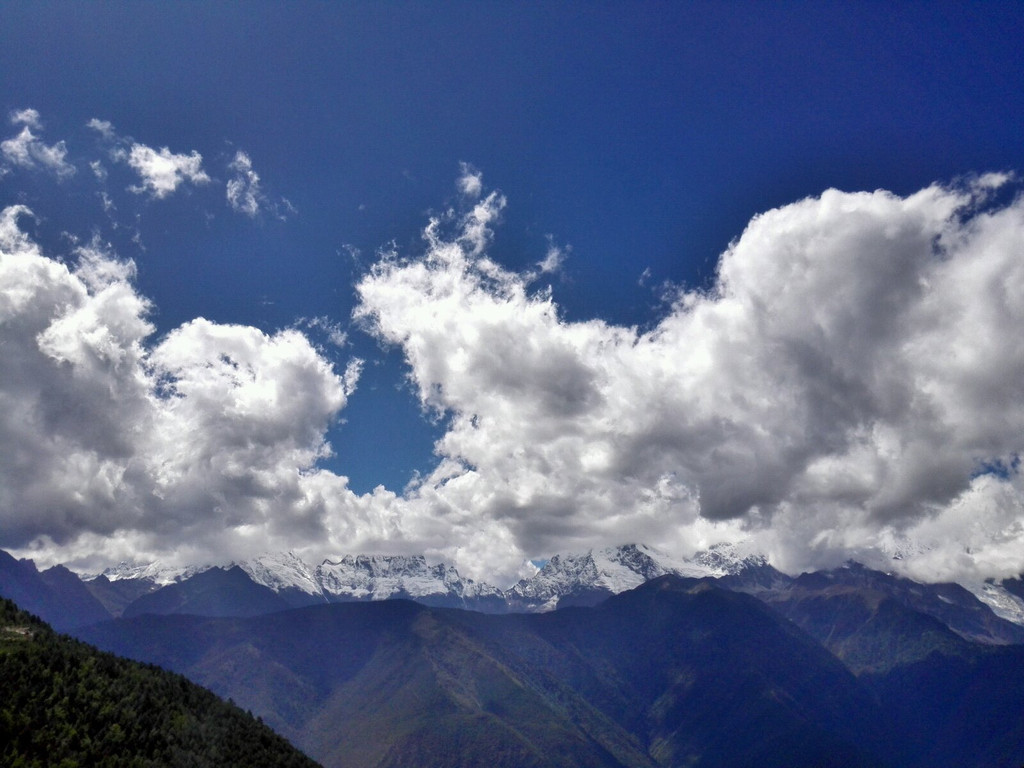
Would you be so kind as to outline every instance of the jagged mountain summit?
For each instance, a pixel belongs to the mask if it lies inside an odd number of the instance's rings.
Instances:
[[[256,585],[268,591],[262,603],[270,605],[270,592],[293,608],[320,603],[409,599],[426,605],[470,609],[491,613],[516,612],[543,612],[570,605],[592,605],[612,595],[632,589],[652,579],[669,574],[690,578],[734,576],[750,568],[771,568],[763,557],[748,555],[734,546],[720,545],[689,558],[675,558],[646,545],[632,544],[552,557],[532,578],[523,580],[507,590],[461,576],[453,565],[444,563],[429,564],[423,556],[381,555],[347,555],[312,566],[292,552],[264,554],[217,570],[241,570]],[[147,611],[161,604],[176,612],[207,613],[209,585],[215,582],[209,568],[196,568],[188,576],[176,578],[163,588],[175,592],[175,597],[161,602],[147,597]],[[202,584],[191,600],[187,595],[191,583]],[[260,603],[246,590],[252,605]],[[233,582],[237,590],[242,588],[236,577]]]
[[[250,616],[317,604],[405,599],[436,607],[459,608],[488,613],[538,613],[568,606],[589,606],[667,574],[692,579],[712,578],[728,590],[746,592],[784,607],[791,597],[817,582],[806,577],[795,579],[771,567],[766,558],[736,545],[718,545],[687,558],[672,556],[640,543],[553,556],[534,575],[505,590],[461,576],[452,564],[430,563],[422,556],[376,555],[347,555],[311,565],[293,552],[267,553],[245,561],[219,566],[170,567],[159,564],[121,564],[98,575],[79,577],[63,568],[39,574],[29,561],[11,561],[0,572],[0,595],[19,596],[43,615],[69,629],[111,617],[149,613],[212,616]],[[924,610],[964,636],[990,642],[1018,642],[1017,632],[1024,624],[1024,592],[1014,580],[961,585],[921,584],[863,567],[858,571],[819,572],[819,578],[838,579],[815,587],[834,591],[858,573],[868,574],[843,588],[882,591],[914,610]],[[55,609],[71,600],[75,605],[96,603],[88,612]]]
[[[326,559],[314,567],[292,552],[262,554],[254,558],[221,566],[168,567],[157,563],[147,565],[123,563],[96,576],[83,576],[92,593],[115,615],[136,614],[140,611],[209,614],[217,606],[232,598],[211,598],[211,590],[234,591],[237,600],[249,607],[243,615],[253,615],[263,607],[283,604],[294,607],[333,602],[372,601],[402,598],[437,607],[452,607],[490,612],[542,612],[569,605],[593,605],[605,598],[636,587],[652,579],[669,574],[692,578],[732,576],[750,568],[771,568],[763,557],[748,555],[734,546],[720,545],[689,558],[677,558],[640,543],[554,556],[533,576],[506,590],[461,576],[452,564],[427,562],[424,556],[380,555],[350,555]]]
[[[733,545],[720,545],[698,553],[693,558],[675,558],[646,545],[632,544],[624,546],[594,549],[582,554],[553,556],[533,578],[522,580],[505,593],[511,609],[528,611],[546,611],[570,605],[592,605],[612,595],[627,591],[655,578],[669,574],[689,578],[719,577],[738,574],[748,567],[767,566],[767,560],[761,556],[748,554]]]
[[[326,559],[317,569],[318,579],[328,593],[337,597],[377,600],[405,597],[424,603],[442,606],[456,603],[460,607],[498,607],[505,601],[502,590],[482,582],[478,583],[471,579],[461,577],[454,566],[441,563],[429,566],[424,557],[348,555],[336,561]]]
[[[430,565],[423,556],[347,555],[337,559],[326,559],[316,567],[310,566],[292,552],[281,554],[268,553],[236,564],[257,584],[267,587],[295,606],[325,602],[370,601],[403,598],[441,607],[455,607],[496,611],[505,603],[501,589],[460,576],[454,566],[441,563]]]

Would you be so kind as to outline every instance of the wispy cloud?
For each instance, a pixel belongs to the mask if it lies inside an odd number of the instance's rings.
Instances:
[[[41,130],[42,126],[41,117],[39,112],[32,108],[25,108],[27,109],[17,110],[12,113],[10,119],[11,123],[15,125],[23,125],[30,128]]]
[[[258,174],[253,170],[250,158],[243,151],[238,151],[228,168],[237,175],[227,182],[226,193],[229,205],[236,211],[256,218],[261,208],[261,203],[263,196],[260,186]]]
[[[147,193],[158,199],[165,198],[174,192],[185,182],[199,185],[208,183],[211,179],[202,168],[202,156],[196,151],[186,154],[173,153],[166,147],[156,150],[143,144],[133,143],[127,151],[119,150],[116,158],[125,162],[137,172],[142,184],[131,186],[130,190],[139,194]]]
[[[287,214],[293,214],[297,211],[288,200],[282,198],[279,204],[271,201],[262,189],[259,175],[255,172],[251,159],[247,153],[238,150],[227,169],[234,175],[226,184],[226,195],[229,206],[235,211],[255,219],[261,212],[267,212],[280,219],[285,219]]]
[[[86,126],[100,134],[103,139],[112,140],[116,138],[113,125],[110,121],[93,118],[87,122]]]
[[[17,135],[0,143],[0,152],[8,166],[47,171],[56,175],[58,179],[65,179],[75,174],[76,168],[66,160],[67,150],[64,140],[50,145],[45,144],[33,130],[40,131],[42,127],[39,113],[33,109],[24,109],[11,114],[10,121],[15,126],[19,125],[24,126]]]
[[[460,175],[457,180],[456,184],[461,194],[468,198],[475,199],[480,197],[483,188],[482,179],[482,173],[470,164],[463,162],[460,165]]]
[[[560,246],[555,243],[552,235],[547,235],[548,247],[544,259],[540,261],[537,265],[542,274],[551,274],[560,271],[562,266],[572,249],[571,246]]]

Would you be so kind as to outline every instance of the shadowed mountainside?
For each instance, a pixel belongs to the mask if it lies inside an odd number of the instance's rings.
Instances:
[[[251,709],[327,766],[515,766],[792,765],[881,766],[888,737],[875,701],[850,672],[816,642],[750,596],[721,590],[711,583],[670,577],[660,578],[594,608],[568,609],[548,614],[495,616],[448,609],[433,609],[403,601],[319,606],[247,619],[205,619],[183,616],[146,616],[112,622],[90,630],[86,636],[106,648],[176,670]]]

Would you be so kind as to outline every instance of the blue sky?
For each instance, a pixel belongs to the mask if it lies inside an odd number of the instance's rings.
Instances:
[[[491,288],[516,275],[535,299],[547,290],[563,329],[597,320],[614,329],[657,330],[686,292],[715,288],[719,257],[757,215],[835,188],[844,192],[887,190],[903,199],[937,182],[951,189],[972,175],[1024,170],[1024,58],[1018,41],[1024,15],[1018,4],[634,3],[39,3],[0,6],[0,102],[7,141],[28,129],[41,148],[62,147],[69,172],[9,154],[0,182],[2,206],[26,205],[18,224],[49,258],[75,263],[75,249],[90,241],[134,265],[133,290],[150,302],[145,350],[195,318],[274,333],[297,328],[339,376],[359,359],[358,381],[320,414],[334,455],[299,461],[300,474],[320,468],[346,480],[354,500],[382,485],[395,495],[395,535],[353,524],[295,536],[297,548],[328,539],[332,547],[422,549],[451,557],[462,546],[470,570],[489,558],[509,563],[567,548],[617,542],[630,529],[574,508],[572,489],[501,504],[493,500],[518,482],[496,466],[477,502],[429,501],[424,486],[402,493],[413,477],[439,495],[451,483],[435,473],[446,460],[486,475],[464,444],[437,447],[461,416],[482,418],[486,408],[429,396],[430,387],[449,386],[426,356],[416,368],[413,336],[393,336],[373,319],[394,309],[364,302],[363,321],[353,322],[359,291],[386,250],[414,259],[432,250],[421,235],[432,215],[464,241],[466,216],[494,190],[485,255],[507,272]],[[108,551],[189,555],[182,538],[118,516],[99,526],[82,510],[60,514],[82,522],[49,528],[12,520],[4,546],[87,559],[99,538],[122,542]],[[848,441],[885,421],[875,413],[854,418],[844,435],[794,454],[792,466],[769,495],[738,493],[729,510],[692,514],[747,533],[801,502],[794,494],[815,458],[848,456]],[[962,497],[977,466],[1011,465],[1016,447],[995,436],[966,446],[952,472],[964,481],[934,492],[885,533],[896,538]],[[178,180],[165,195],[146,185],[131,152],[137,147],[184,158],[199,154],[205,180]],[[209,519],[276,532],[254,537],[262,546],[289,544],[267,507],[286,493],[269,489],[255,518],[247,517],[224,490]],[[638,525],[664,546],[684,549],[736,531],[695,533],[689,511],[678,525]],[[680,486],[714,510],[712,480],[680,454]],[[646,478],[623,458],[615,472],[637,481],[627,498],[645,499],[674,468]],[[225,195],[232,180],[250,180],[240,162],[259,178],[251,215]],[[559,372],[515,383],[513,389],[540,402]],[[1008,205],[1018,189],[1012,179],[985,193],[985,205]],[[854,512],[888,523],[885,502],[853,501]],[[846,553],[879,541],[838,542],[827,536],[821,551]],[[476,524],[503,547],[499,557],[466,532]],[[755,475],[772,462],[755,458],[734,470]],[[780,562],[805,562],[771,537]],[[515,455],[514,439],[492,434],[485,439]],[[505,362],[510,370],[533,371],[513,351]],[[511,383],[482,378],[474,385],[500,392]],[[196,536],[196,520],[186,514],[178,530]],[[539,269],[549,253],[561,254],[557,269]],[[480,180],[479,194],[459,190],[466,179]],[[328,500],[319,515],[345,518]],[[330,344],[329,329],[346,335],[342,345]],[[222,546],[232,556],[246,548],[236,541]],[[729,423],[736,415],[718,413],[709,423]],[[690,425],[679,442],[709,428]],[[685,358],[693,340],[670,353]]]

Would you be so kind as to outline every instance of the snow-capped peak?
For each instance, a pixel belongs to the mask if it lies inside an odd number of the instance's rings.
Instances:
[[[208,565],[196,566],[167,566],[158,561],[146,564],[134,563],[123,561],[117,565],[106,569],[100,574],[82,574],[83,580],[88,581],[102,575],[110,581],[129,580],[138,580],[149,581],[156,585],[161,586],[182,581],[207,570],[213,566]]]
[[[327,594],[351,598],[379,600],[400,596],[418,599],[433,597],[451,597],[459,600],[484,596],[499,596],[501,591],[484,584],[478,584],[469,579],[462,579],[454,566],[441,563],[430,565],[423,556],[376,555],[347,555],[337,560],[326,559],[315,571],[315,578]]]
[[[276,592],[288,589],[294,589],[310,595],[322,595],[323,589],[316,576],[316,571],[291,551],[282,553],[264,553],[252,559],[236,563],[256,583],[267,587]]]
[[[524,608],[538,610],[552,610],[567,598],[576,598],[589,594],[617,594],[639,586],[647,581],[668,574],[692,578],[717,577],[738,572],[748,565],[762,565],[767,561],[762,557],[749,555],[740,546],[718,545],[689,558],[676,558],[641,543],[594,550],[582,554],[553,556],[534,577],[521,581],[508,592],[509,596]]]

